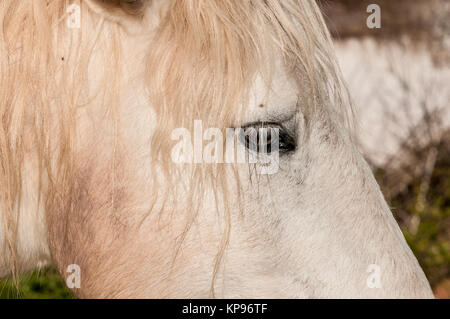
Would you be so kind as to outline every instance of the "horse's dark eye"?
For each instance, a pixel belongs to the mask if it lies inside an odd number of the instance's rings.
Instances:
[[[294,139],[281,125],[274,123],[256,123],[241,128],[239,132],[239,141],[250,151],[261,153],[269,154],[274,151],[279,151],[280,153],[284,153],[295,150],[296,144]]]

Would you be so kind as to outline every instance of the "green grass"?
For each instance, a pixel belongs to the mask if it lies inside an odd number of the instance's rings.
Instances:
[[[17,289],[16,285],[10,280],[4,280],[0,281],[0,299],[22,298],[27,299],[70,299],[75,297],[67,287],[57,272],[53,269],[49,268],[34,272],[30,274],[22,276]]]

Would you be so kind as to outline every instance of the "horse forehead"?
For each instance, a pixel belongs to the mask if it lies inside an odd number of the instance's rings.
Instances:
[[[282,63],[280,58],[274,62],[272,74],[267,78],[261,74],[257,74],[251,88],[247,107],[242,122],[275,121],[283,121],[293,116],[297,110],[299,97],[301,91],[296,80],[288,72],[285,66]]]

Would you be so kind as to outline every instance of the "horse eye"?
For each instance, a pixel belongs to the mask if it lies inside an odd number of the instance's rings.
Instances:
[[[281,125],[274,123],[258,123],[242,127],[239,132],[239,141],[250,151],[265,154],[269,154],[277,150],[281,153],[284,153],[292,151],[296,149],[296,144],[294,139]]]

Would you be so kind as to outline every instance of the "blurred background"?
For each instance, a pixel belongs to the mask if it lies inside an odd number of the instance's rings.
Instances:
[[[355,133],[360,149],[372,167],[383,193],[409,244],[426,274],[437,298],[450,298],[450,0],[318,0],[335,41],[338,58],[354,102],[357,127]],[[368,29],[366,21],[369,15],[366,8],[373,2],[381,7],[381,29]]]
[[[334,38],[338,59],[354,100],[356,120],[355,137],[362,152],[371,165],[382,190],[409,244],[426,274],[437,298],[450,298],[450,0],[317,0],[323,11]],[[0,281],[0,298],[72,298],[73,296],[53,269],[44,269],[22,277],[18,289],[9,281]],[[381,29],[369,29],[366,23],[367,17],[371,14],[366,12],[368,4],[377,3],[381,9]]]

